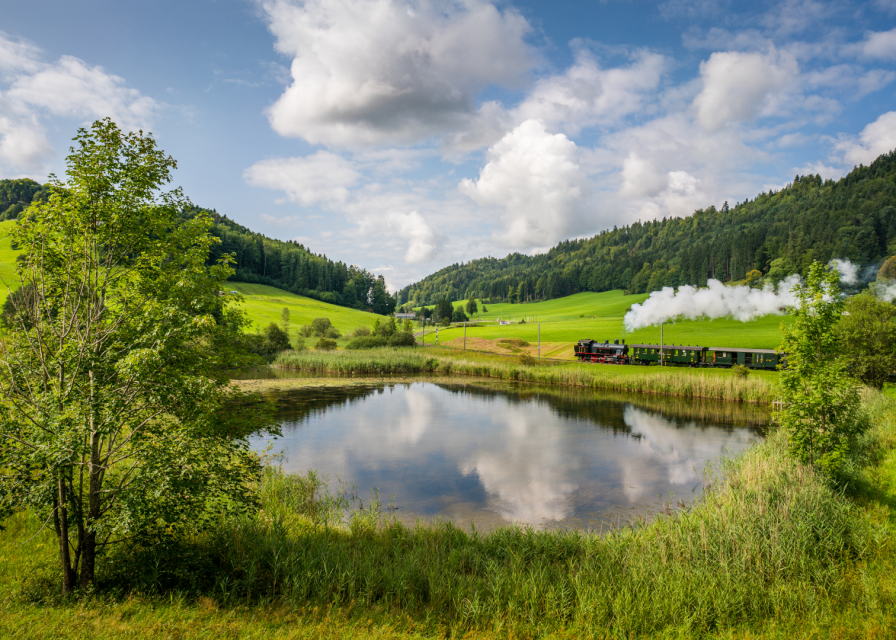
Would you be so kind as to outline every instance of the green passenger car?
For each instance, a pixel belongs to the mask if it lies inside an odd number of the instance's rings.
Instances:
[[[677,345],[665,345],[662,349],[663,360],[666,365],[677,365],[702,366],[706,347]],[[629,346],[629,355],[633,363],[646,364],[659,363],[661,359],[661,347],[657,344],[634,344]]]
[[[755,369],[775,370],[779,364],[784,364],[784,356],[774,350],[764,349],[744,349],[721,347],[709,347],[705,355],[705,363],[710,366],[730,367],[739,364]]]

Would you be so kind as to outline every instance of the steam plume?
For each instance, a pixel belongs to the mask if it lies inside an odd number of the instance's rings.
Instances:
[[[707,288],[701,289],[688,285],[682,286],[676,291],[670,287],[654,292],[641,304],[634,304],[624,318],[625,329],[630,331],[681,317],[694,320],[699,317],[718,318],[731,316],[740,321],[745,322],[764,315],[784,313],[787,307],[795,304],[795,298],[791,290],[801,281],[797,274],[784,279],[776,289],[770,284],[762,289],[755,289],[745,285],[725,286],[719,280],[709,279]]]
[[[829,267],[837,270],[840,276],[840,281],[845,284],[850,285],[856,284],[859,279],[859,266],[853,263],[847,259],[843,260],[839,259],[832,259],[829,263]]]

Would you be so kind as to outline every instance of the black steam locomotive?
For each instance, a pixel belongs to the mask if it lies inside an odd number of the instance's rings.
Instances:
[[[740,364],[749,368],[773,370],[786,364],[786,354],[767,349],[747,349],[724,347],[707,347],[683,345],[634,344],[626,345],[624,340],[599,342],[591,339],[582,339],[574,346],[576,358],[581,362],[611,364],[638,364],[642,365],[659,364],[698,367],[730,367]]]

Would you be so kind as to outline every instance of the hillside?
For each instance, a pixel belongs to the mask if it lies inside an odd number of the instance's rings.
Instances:
[[[543,255],[512,254],[500,259],[490,257],[449,266],[398,292],[398,304],[429,305],[440,299],[457,300],[472,296],[499,301],[553,299],[584,291],[600,292],[620,289],[636,294],[684,284],[705,285],[708,277],[727,282],[744,279],[753,269],[775,282],[792,273],[804,274],[811,261],[845,258],[864,266],[873,266],[896,252],[896,151],[881,156],[868,167],[860,166],[838,181],[824,180],[819,176],[798,176],[782,191],[763,193],[736,206],[699,210],[689,217],[642,222],[605,231],[589,239],[564,241]]]
[[[244,297],[243,307],[247,313],[253,328],[258,328],[272,322],[280,322],[283,307],[290,309],[290,322],[295,327],[309,323],[316,317],[328,317],[334,326],[344,333],[353,330],[361,325],[371,327],[376,317],[383,317],[375,314],[328,303],[265,285],[233,282],[227,284],[231,290],[239,291]],[[0,305],[7,296],[7,284],[13,289],[18,288],[18,281],[15,271],[15,259],[19,252],[12,249],[9,234],[15,224],[14,220],[0,221]]]

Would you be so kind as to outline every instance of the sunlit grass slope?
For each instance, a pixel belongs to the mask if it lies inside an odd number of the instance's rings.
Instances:
[[[313,319],[326,316],[335,327],[344,333],[363,325],[371,328],[376,318],[385,318],[375,314],[334,305],[298,295],[273,287],[265,285],[234,282],[227,282],[226,289],[240,292],[244,299],[242,306],[252,322],[252,328],[264,327],[271,322],[279,323],[283,307],[289,308],[291,326],[295,328],[303,324],[310,324]]]
[[[488,304],[486,313],[477,314],[473,320],[512,320],[515,324],[499,326],[467,327],[467,336],[487,339],[520,338],[534,344],[537,339],[537,322],[541,323],[541,343],[551,343],[548,353],[543,350],[542,356],[559,357],[572,357],[572,344],[580,339],[589,338],[600,340],[624,340],[628,343],[660,343],[660,327],[649,327],[626,333],[623,323],[624,314],[632,304],[643,302],[647,298],[646,294],[624,296],[620,290],[600,293],[583,293],[543,302],[520,304]],[[743,348],[777,348],[781,342],[780,326],[785,316],[770,315],[745,323],[729,318],[665,323],[664,344],[738,347]],[[462,336],[463,328],[452,328],[439,330],[440,343]],[[527,324],[517,324],[522,318]]]
[[[8,289],[14,289],[18,288],[18,278],[15,272],[15,267],[16,257],[20,252],[12,249],[10,235],[15,223],[14,219],[0,222],[0,305],[6,298],[8,293]]]

